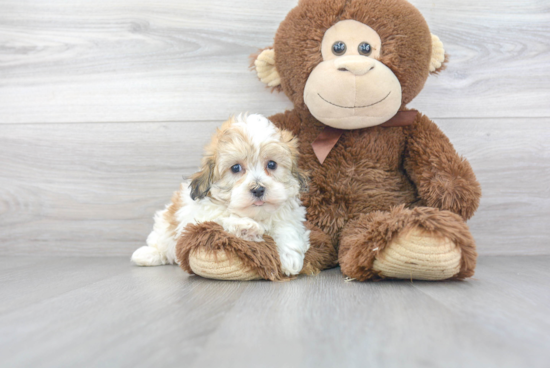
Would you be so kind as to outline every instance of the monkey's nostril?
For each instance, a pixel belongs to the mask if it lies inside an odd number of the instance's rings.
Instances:
[[[344,68],[338,68],[339,71],[348,71],[348,69]]]

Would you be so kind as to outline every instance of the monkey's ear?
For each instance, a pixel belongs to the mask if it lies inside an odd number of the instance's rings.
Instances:
[[[432,40],[432,54],[429,68],[429,72],[435,74],[445,69],[446,65],[445,64],[447,60],[447,56],[445,52],[443,44],[437,36],[432,34],[431,36]]]
[[[200,171],[192,175],[191,178],[192,180],[190,185],[191,189],[190,195],[193,200],[202,199],[207,195],[210,189],[213,182],[213,177],[215,165],[213,159],[207,159]]]
[[[257,55],[254,59],[252,67],[256,70],[257,75],[260,80],[268,86],[274,88],[280,86],[280,76],[275,66],[275,51],[271,48],[267,48]]]

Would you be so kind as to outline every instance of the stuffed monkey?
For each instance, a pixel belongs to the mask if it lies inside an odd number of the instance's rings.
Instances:
[[[308,226],[311,230],[311,247],[306,256],[303,272],[310,274],[339,264],[344,275],[359,281],[381,278],[419,279],[426,280],[462,279],[473,275],[477,256],[474,241],[466,223],[478,207],[481,190],[469,163],[457,154],[449,140],[429,118],[407,106],[422,89],[429,75],[444,70],[446,57],[441,41],[431,33],[421,13],[405,0],[301,0],[280,25],[273,46],[265,49],[254,58],[254,66],[260,80],[273,89],[284,92],[294,105],[294,109],[269,117],[277,126],[292,132],[300,139],[300,167],[308,171],[311,178],[309,192],[303,194],[302,200],[307,209]],[[186,271],[217,279],[283,279],[271,239],[265,239],[265,243],[248,244],[226,233],[218,226],[209,223],[192,225],[178,243],[179,262]]]

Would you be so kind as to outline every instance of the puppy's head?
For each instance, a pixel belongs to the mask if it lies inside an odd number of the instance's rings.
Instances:
[[[239,115],[226,122],[218,129],[211,142],[206,148],[206,154],[203,159],[201,171],[192,176],[191,195],[194,200],[201,199],[208,195],[214,200],[225,203],[232,211],[243,216],[252,217],[262,211],[273,212],[287,201],[298,197],[300,191],[307,190],[308,177],[297,165],[298,155],[297,140],[290,132],[278,129],[271,122],[261,115]]]

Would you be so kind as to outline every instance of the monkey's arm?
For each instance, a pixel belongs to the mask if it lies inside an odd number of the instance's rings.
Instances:
[[[293,110],[288,110],[283,113],[279,113],[268,118],[271,121],[275,124],[278,128],[290,131],[295,135],[298,135],[300,130],[301,124],[301,120],[298,114]]]
[[[427,117],[419,114],[415,124],[409,128],[409,133],[404,161],[404,169],[415,184],[419,195],[428,206],[451,211],[461,216],[466,220],[472,216],[478,207],[481,194],[481,189],[470,165],[466,159],[458,155],[449,140],[441,130]]]

